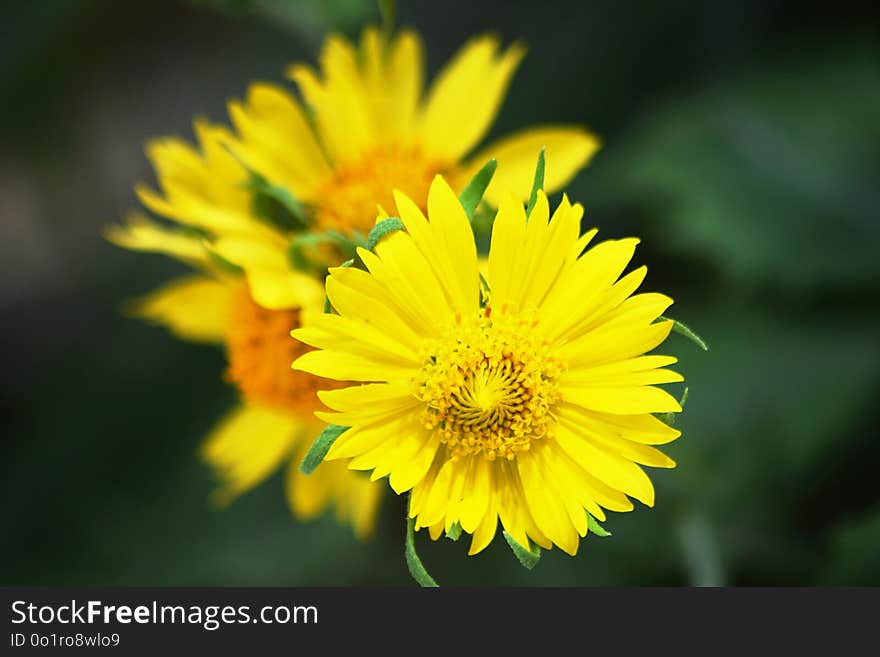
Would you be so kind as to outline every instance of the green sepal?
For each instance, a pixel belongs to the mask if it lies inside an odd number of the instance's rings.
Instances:
[[[380,15],[382,24],[382,29],[384,37],[386,41],[390,40],[394,29],[396,0],[379,0],[378,5]]]
[[[707,343],[697,334],[685,324],[672,318],[662,316],[657,319],[660,321],[673,321],[673,326],[672,331],[680,334],[689,339],[699,346],[702,350],[707,351],[709,350]]]
[[[664,422],[670,427],[674,427],[675,423],[675,419],[676,413],[668,412],[660,416],[660,419]],[[679,400],[679,407],[683,410],[686,402],[688,398],[689,388],[685,387],[682,394],[681,398]]]
[[[193,239],[204,240],[209,240],[211,236],[210,232],[203,228],[196,226],[186,225],[175,226],[175,232],[179,234]]]
[[[286,232],[291,232],[304,229],[308,227],[303,206],[287,188],[271,183],[258,173],[250,170],[250,180],[243,186],[252,193],[251,210],[255,216],[274,227]]]
[[[539,562],[542,554],[541,549],[538,545],[533,545],[531,550],[519,544],[505,529],[503,535],[510,547],[512,551],[523,567],[531,571]]]
[[[405,543],[405,558],[410,573],[414,580],[422,587],[434,588],[439,586],[432,576],[427,572],[418,555],[415,546],[415,518],[407,518],[406,536]]]
[[[368,250],[373,251],[381,240],[387,235],[393,232],[406,229],[402,220],[396,217],[389,217],[378,222],[371,230],[367,238],[366,247]]]
[[[462,529],[460,524],[457,520],[450,528],[446,533],[446,537],[453,541],[457,541],[460,537],[462,533]]]
[[[459,196],[459,200],[465,211],[468,220],[472,222],[474,217],[475,212],[486,191],[497,168],[497,160],[492,158],[483,166],[471,180]]]
[[[324,428],[312,444],[302,461],[300,465],[300,471],[307,475],[312,473],[321,463],[333,444],[349,427],[331,424]]]
[[[311,273],[326,274],[326,262],[310,258],[309,251],[320,245],[325,244],[334,246],[345,258],[350,259],[355,257],[357,248],[366,244],[362,234],[356,231],[350,236],[334,230],[328,230],[322,233],[305,232],[297,235],[293,238],[288,246],[288,259],[294,269]]]
[[[612,535],[612,533],[602,527],[596,519],[592,515],[588,513],[587,515],[588,523],[588,529],[590,533],[594,534],[599,537],[608,537]]]
[[[209,260],[220,269],[232,274],[241,275],[245,272],[241,267],[223,257],[214,251],[209,246],[206,250]]]
[[[526,211],[526,217],[529,217],[537,201],[537,194],[539,190],[543,189],[544,184],[545,164],[545,150],[543,147],[539,153],[532,187]]]

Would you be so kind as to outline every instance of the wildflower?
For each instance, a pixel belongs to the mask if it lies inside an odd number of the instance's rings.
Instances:
[[[168,254],[195,267],[200,274],[172,282],[134,306],[134,314],[166,326],[180,338],[225,344],[229,362],[226,378],[237,387],[243,401],[208,437],[202,452],[223,483],[216,499],[224,503],[257,484],[284,463],[296,463],[321,426],[312,413],[320,408],[314,390],[331,384],[304,373],[291,374],[288,364],[306,348],[289,337],[305,311],[323,305],[326,263],[339,262],[341,253],[359,243],[374,223],[377,204],[390,204],[392,188],[403,189],[424,208],[430,181],[440,171],[461,187],[490,154],[499,160],[497,178],[501,184],[519,184],[542,145],[557,157],[547,179],[555,188],[569,180],[599,146],[597,140],[580,126],[539,127],[505,138],[470,158],[471,152],[491,126],[524,50],[517,44],[501,52],[496,38],[479,36],[464,47],[425,93],[422,43],[408,30],[387,41],[373,28],[365,30],[358,50],[341,37],[329,36],[320,57],[320,73],[300,63],[288,69],[306,105],[280,86],[264,83],[252,84],[245,100],[229,102],[232,128],[195,120],[196,146],[176,138],[153,139],[146,148],[157,175],[158,190],[139,184],[137,194],[145,206],[168,222],[137,216],[108,230],[108,239],[128,249]],[[364,534],[372,527],[381,488],[339,463],[327,463],[307,479],[291,466],[288,477],[290,505],[300,517],[311,517],[332,502]],[[498,199],[494,184],[485,194],[490,203]]]
[[[360,474],[349,471],[344,462],[325,463],[309,478],[298,469],[305,450],[324,427],[313,415],[321,407],[314,390],[335,384],[309,374],[290,372],[289,361],[310,349],[289,336],[290,329],[299,325],[301,309],[271,311],[255,303],[245,283],[212,264],[207,254],[189,254],[205,273],[178,278],[130,306],[131,314],[166,326],[178,337],[198,342],[224,344],[229,362],[224,377],[239,389],[242,401],[221,420],[202,445],[202,457],[212,465],[221,484],[212,497],[217,505],[224,506],[286,465],[285,488],[289,506],[298,519],[313,519],[332,505],[340,521],[350,523],[358,536],[364,538],[372,534],[381,498],[381,487]],[[124,241],[126,233],[111,230],[110,237]],[[147,228],[146,224],[138,224],[134,230]]]
[[[375,223],[377,205],[391,206],[393,189],[400,189],[424,209],[431,180],[440,172],[459,192],[488,158],[496,158],[499,166],[485,197],[489,203],[497,203],[502,188],[528,189],[537,152],[544,147],[550,164],[545,177],[548,192],[562,187],[592,156],[599,146],[598,139],[580,126],[554,125],[529,128],[501,139],[470,155],[493,123],[525,48],[517,43],[502,51],[496,38],[484,35],[468,42],[425,91],[423,46],[415,32],[404,30],[388,42],[376,28],[366,28],[359,49],[340,36],[328,36],[320,57],[320,72],[304,64],[292,64],[286,73],[296,82],[306,107],[283,87],[268,83],[253,83],[245,100],[228,103],[234,131],[197,121],[199,151],[174,138],[152,142],[147,151],[155,166],[162,194],[142,184],[136,190],[145,206],[160,216],[209,232],[214,252],[244,268],[255,300],[268,308],[286,308],[298,303],[297,285],[288,263],[292,227],[253,220],[253,199],[248,187],[255,177],[295,200],[305,214],[302,230],[366,235]],[[326,264],[339,262],[338,253],[329,251]]]
[[[529,216],[517,196],[503,196],[493,225],[487,271],[482,286],[473,232],[464,209],[446,179],[437,175],[429,190],[426,215],[406,193],[395,192],[396,207],[405,229],[386,235],[373,252],[358,250],[365,268],[331,268],[325,290],[336,314],[314,314],[292,335],[317,349],[296,359],[294,369],[337,381],[361,382],[317,393],[332,412],[317,412],[326,422],[347,428],[332,445],[326,459],[350,459],[351,469],[372,471],[372,480],[387,476],[396,493],[411,491],[409,514],[417,529],[427,527],[433,539],[459,528],[472,535],[470,555],[485,549],[495,535],[498,521],[519,546],[557,546],[573,556],[593,519],[605,520],[605,511],[631,511],[633,498],[653,506],[654,486],[640,466],[674,467],[673,461],[652,446],[673,441],[680,433],[652,415],[682,410],[677,400],[655,385],[683,381],[680,375],[666,368],[675,357],[645,354],[664,342],[674,323],[658,319],[673,300],[657,292],[634,294],[646,275],[644,266],[622,276],[639,240],[632,238],[604,241],[584,252],[597,231],[579,236],[583,208],[564,198],[551,217],[546,195],[539,190]]]

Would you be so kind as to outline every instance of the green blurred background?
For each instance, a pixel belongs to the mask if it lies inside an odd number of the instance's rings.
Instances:
[[[880,377],[880,183],[880,4],[743,0],[739,2],[435,2],[402,0],[398,21],[423,31],[432,72],[469,36],[490,29],[509,40],[520,37],[531,47],[492,134],[539,122],[582,121],[603,136],[605,148],[568,188],[604,236],[642,235],[637,263],[649,265],[648,287],[674,296],[673,313],[710,340],[707,354],[675,335],[668,350],[680,355],[691,395],[680,424],[685,436],[666,450],[680,463],[676,470],[652,472],[658,489],[657,507],[609,517],[610,539],[587,538],[573,560],[554,549],[532,573],[521,569],[502,539],[470,559],[464,543],[420,541],[422,558],[442,585],[777,585],[880,584],[879,399]],[[255,79],[281,80],[285,63],[314,58],[325,30],[354,34],[378,13],[369,0],[145,2],[41,0],[4,7],[5,36],[0,45],[0,216],[3,457],[0,583],[43,585],[410,585],[403,557],[403,501],[388,494],[375,538],[363,545],[330,518],[300,526],[288,516],[280,474],[221,513],[209,509],[210,474],[195,458],[200,439],[235,398],[221,380],[222,352],[179,342],[160,329],[121,317],[120,304],[184,270],[163,257],[125,253],[101,240],[100,230],[137,205],[131,186],[152,176],[142,149],[147,138],[162,134],[188,135],[194,114],[225,121],[225,103]]]

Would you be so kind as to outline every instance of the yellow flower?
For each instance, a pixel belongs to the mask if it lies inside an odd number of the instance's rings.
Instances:
[[[244,268],[256,301],[269,308],[285,308],[299,304],[300,274],[290,271],[286,255],[290,234],[251,219],[251,199],[245,187],[253,172],[290,193],[305,206],[311,229],[367,233],[374,224],[377,205],[390,206],[392,189],[401,189],[423,209],[433,175],[441,172],[459,192],[490,157],[498,159],[498,169],[484,198],[495,204],[501,188],[528,189],[536,156],[544,146],[549,164],[545,176],[547,190],[560,189],[590,158],[599,147],[598,139],[579,126],[555,125],[531,128],[504,138],[469,156],[493,123],[524,49],[517,43],[502,51],[496,38],[482,35],[465,45],[425,92],[423,47],[417,34],[405,30],[387,43],[373,27],[363,31],[359,50],[340,36],[328,36],[320,57],[320,73],[303,64],[291,65],[287,74],[295,81],[309,111],[286,89],[270,83],[251,84],[246,100],[229,102],[229,112],[235,131],[196,122],[199,151],[173,138],[150,143],[148,153],[157,171],[161,194],[142,184],[137,191],[144,204],[156,214],[209,232],[213,251]]]
[[[367,537],[373,531],[382,491],[380,486],[347,469],[343,462],[324,464],[309,478],[298,470],[304,453],[324,426],[313,415],[321,406],[314,391],[335,383],[304,373],[291,373],[288,362],[310,349],[289,336],[290,330],[299,325],[300,310],[269,310],[255,303],[246,285],[237,277],[231,276],[213,266],[204,251],[190,254],[206,273],[178,278],[132,305],[131,314],[165,325],[178,337],[199,342],[225,344],[228,360],[226,378],[239,389],[243,401],[222,420],[204,442],[201,454],[214,468],[223,485],[215,492],[214,501],[222,506],[260,483],[286,463],[286,495],[294,515],[305,520],[318,516],[332,504],[340,521],[350,523],[359,537]],[[143,230],[147,225],[138,222],[137,228]]]
[[[681,411],[676,399],[654,385],[684,380],[666,367],[677,360],[669,356],[643,355],[665,341],[673,322],[657,320],[673,300],[659,293],[634,294],[647,272],[644,266],[621,277],[639,240],[633,238],[605,241],[583,252],[596,230],[579,237],[583,209],[564,198],[552,217],[543,191],[528,219],[521,201],[510,194],[502,199],[494,224],[482,302],[478,260],[471,226],[453,190],[439,175],[432,184],[427,202],[428,221],[416,203],[403,193],[395,193],[397,211],[406,229],[388,234],[373,251],[358,251],[367,269],[332,268],[325,287],[336,314],[315,314],[293,336],[319,349],[297,358],[293,368],[330,379],[365,382],[319,393],[320,399],[335,412],[317,412],[324,421],[349,428],[334,442],[326,459],[351,459],[350,468],[371,471],[373,480],[387,476],[397,494],[411,490],[410,516],[435,539],[456,524],[472,535],[471,555],[490,544],[499,521],[519,545],[557,546],[572,555],[588,531],[589,515],[604,521],[604,510],[631,511],[631,497],[653,506],[654,486],[640,466],[673,467],[675,463],[651,445],[669,443],[680,434],[651,414]]]
[[[468,43],[427,90],[423,90],[424,67],[421,40],[408,30],[387,42],[372,28],[363,32],[359,51],[341,37],[328,37],[320,58],[320,73],[298,63],[289,70],[307,107],[283,87],[265,83],[252,84],[245,100],[229,103],[232,128],[195,121],[196,146],[176,138],[155,139],[147,145],[147,154],[155,169],[159,190],[139,184],[137,194],[148,210],[176,224],[173,228],[139,215],[107,231],[108,239],[128,249],[168,254],[195,267],[201,275],[172,282],[135,306],[133,313],[164,325],[184,339],[225,344],[229,360],[228,378],[240,390],[243,405],[220,424],[205,445],[204,454],[225,483],[217,498],[223,502],[261,482],[283,462],[290,462],[290,504],[300,517],[315,514],[332,501],[363,533],[372,527],[381,487],[340,463],[324,464],[309,478],[301,477],[294,465],[322,425],[314,418],[316,381],[307,374],[291,375],[288,364],[301,348],[288,334],[297,325],[300,309],[319,308],[325,299],[322,281],[312,272],[299,271],[291,265],[290,246],[302,233],[337,230],[351,237],[367,233],[374,223],[377,204],[391,205],[393,188],[404,190],[423,208],[432,176],[442,172],[460,189],[490,155],[499,159],[496,181],[485,193],[488,201],[497,201],[499,185],[527,185],[533,160],[543,145],[554,163],[547,171],[548,186],[556,188],[568,181],[598,149],[598,141],[579,126],[553,126],[529,129],[468,156],[491,126],[524,49],[515,44],[502,52],[496,39],[482,36]],[[272,221],[255,209],[255,179],[302,206],[303,226]],[[331,248],[317,254],[328,262],[338,262],[338,253]]]

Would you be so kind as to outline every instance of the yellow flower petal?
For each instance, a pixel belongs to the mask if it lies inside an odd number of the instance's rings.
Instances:
[[[549,338],[557,338],[591,312],[602,298],[602,293],[611,288],[632,258],[635,248],[639,241],[636,237],[602,242],[591,248],[560,276],[556,283],[548,292],[541,306],[541,317]]]
[[[370,110],[369,98],[362,74],[358,67],[357,54],[346,40],[336,35],[331,35],[325,42],[320,58],[324,79],[320,80],[310,67],[300,64],[291,66],[288,70],[288,76],[298,84],[301,93],[312,110],[323,143],[334,163],[355,160],[365,152],[376,140],[376,131]]]
[[[569,126],[561,125],[530,128],[508,136],[485,147],[463,164],[456,178],[466,184],[491,157],[497,159],[498,167],[484,198],[494,205],[498,205],[506,192],[514,192],[522,202],[527,200],[531,188],[538,156],[541,149],[545,148],[545,161],[544,190],[549,193],[560,189],[570,181],[578,171],[588,163],[600,146],[599,139],[580,126]]]
[[[250,168],[274,183],[286,187],[299,200],[310,201],[314,198],[317,188],[332,172],[304,112],[292,95],[279,86],[258,82],[249,88],[246,102],[232,101],[229,105],[230,117],[239,134],[239,139],[229,138],[228,147]]]
[[[495,496],[490,490],[486,510],[479,524],[474,530],[471,544],[469,548],[468,555],[473,555],[478,553],[490,544],[496,533],[498,522],[498,514],[496,508]]]
[[[428,262],[435,277],[440,282],[449,305],[458,312],[466,313],[476,311],[479,301],[479,282],[476,247],[470,223],[457,197],[443,178],[437,176],[432,183],[428,197],[430,222],[426,219],[419,208],[405,195],[395,191],[395,197],[400,217],[417,248]]]
[[[374,383],[327,391],[318,392],[321,401],[327,406],[335,410],[343,412],[366,412],[399,410],[402,405],[410,402],[412,398],[410,386],[405,383]]]
[[[575,414],[571,416],[572,422],[591,435],[599,435],[611,438],[618,438],[647,445],[661,445],[671,442],[681,435],[680,431],[669,426],[665,423],[651,415],[625,415],[602,413],[589,410],[563,402],[558,409],[561,415]]]
[[[579,437],[576,429],[561,418],[555,440],[564,451],[592,476],[612,488],[634,497],[650,507],[654,505],[654,488],[649,478],[638,466],[618,455],[607,451]]]
[[[221,505],[226,505],[239,495],[257,485],[270,475],[289,457],[296,442],[301,438],[306,427],[289,414],[271,409],[254,406],[242,406],[229,413],[215,428],[202,445],[201,452],[203,459],[214,468],[217,477],[221,482],[221,487],[215,493],[215,501]]]
[[[591,410],[614,414],[633,415],[647,413],[681,412],[681,408],[678,402],[668,393],[662,389],[651,386],[621,386],[608,388],[579,386],[579,388],[559,386],[564,400],[572,404]]]
[[[136,251],[160,253],[194,264],[205,265],[207,260],[207,252],[202,239],[192,234],[187,234],[177,230],[171,230],[149,219],[143,214],[131,214],[124,225],[111,225],[105,229],[104,235],[107,240],[118,246]]]
[[[127,309],[129,314],[164,326],[177,337],[197,342],[218,343],[223,342],[228,325],[229,313],[233,290],[230,285],[204,276],[187,276],[173,280],[152,293],[131,303]]]
[[[526,222],[525,207],[511,195],[507,194],[499,206],[493,226],[488,264],[492,303],[499,309],[516,302],[520,291],[516,285],[517,275],[526,234]]]
[[[442,161],[453,163],[468,152],[484,135],[493,123],[512,76],[525,53],[523,45],[514,44],[499,55],[497,39],[483,35],[466,44],[435,80],[429,92],[422,120],[422,139],[426,153]]]
[[[308,352],[293,362],[294,369],[308,372],[317,376],[343,381],[362,381],[366,382],[375,381],[380,375],[387,381],[407,381],[417,369],[409,366],[395,365],[376,359],[358,356],[345,352],[325,350]],[[308,338],[309,333],[296,331],[292,335],[299,340],[302,335],[304,343]]]
[[[212,242],[211,249],[230,262],[244,269],[253,299],[260,305],[269,309],[286,309],[300,307],[310,308],[323,304],[324,294],[321,284],[312,277],[300,272],[292,270],[286,259],[285,251],[278,241],[240,237],[224,237]]]
[[[248,174],[224,145],[232,137],[226,129],[197,121],[195,127],[201,150],[179,139],[167,138],[152,140],[147,146],[147,153],[156,171],[162,193],[158,193],[144,185],[138,185],[135,190],[145,206],[157,214],[184,224],[206,230],[213,234],[246,235],[262,235],[272,232],[265,224],[254,219],[250,211],[251,198],[244,186]]]
[[[419,322],[407,314],[383,287],[374,285],[375,281],[362,270],[351,268],[329,270],[331,274],[326,280],[326,292],[331,304],[340,314],[373,326],[401,344],[412,349],[417,349],[422,341],[414,329]]]
[[[348,346],[344,350],[354,354],[384,362],[392,361],[404,366],[418,367],[420,363],[419,354],[381,331],[365,322],[328,313],[306,315],[303,328],[297,330],[297,339],[314,346],[322,346],[343,344]]]
[[[542,476],[540,465],[536,456],[528,452],[517,458],[517,463],[528,508],[538,527],[550,540],[568,554],[575,555],[578,547],[578,535],[562,500],[552,493],[552,485]]]
[[[371,105],[373,121],[379,137],[384,140],[400,142],[406,144],[411,142],[417,117],[418,105],[421,99],[424,71],[424,59],[422,43],[417,34],[406,29],[396,35],[388,48],[384,46],[383,37],[375,27],[368,27],[363,31],[361,45],[362,66],[364,82]]]
[[[382,493],[382,487],[370,481],[369,477],[350,471],[344,461],[322,463],[314,472],[308,475],[303,474],[299,467],[306,443],[321,430],[313,421],[308,427],[302,449],[295,449],[287,469],[285,490],[289,506],[294,515],[301,520],[308,520],[318,517],[333,505],[340,523],[351,524],[359,538],[366,538],[373,533]]]

